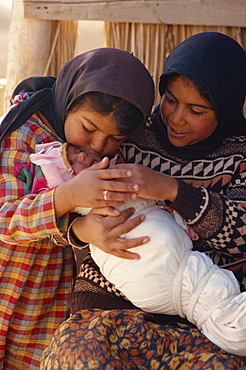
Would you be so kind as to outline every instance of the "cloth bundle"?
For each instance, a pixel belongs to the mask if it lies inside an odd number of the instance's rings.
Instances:
[[[146,220],[123,237],[134,238],[145,235],[150,237],[150,242],[145,245],[130,249],[141,256],[140,260],[125,260],[105,253],[96,247],[90,245],[91,255],[105,277],[112,283],[136,306],[147,312],[171,315],[178,315],[186,318],[195,325],[214,343],[229,353],[246,356],[246,292],[240,293],[239,284],[232,272],[218,267],[206,254],[196,251],[192,251],[192,243],[186,232],[172,217],[169,213],[159,208],[153,201],[142,198],[138,198],[116,208],[121,210],[131,206],[135,208],[134,218],[137,214],[146,214]]]

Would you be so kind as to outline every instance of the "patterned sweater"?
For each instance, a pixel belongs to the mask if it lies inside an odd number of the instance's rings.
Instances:
[[[14,176],[14,167],[20,164],[29,163],[29,157],[37,143],[45,143],[60,139],[44,125],[33,117],[17,130],[7,137],[1,144],[0,161],[0,179],[1,183],[0,192],[1,197],[0,222],[0,369],[9,370],[36,370],[39,366],[40,357],[44,349],[49,344],[53,331],[69,316],[67,300],[72,288],[73,270],[73,257],[69,246],[64,247],[54,243],[55,238],[60,236],[67,230],[68,216],[56,221],[54,212],[53,195],[54,190],[44,191],[37,195],[33,194],[27,194],[25,183]]]
[[[142,164],[162,173],[175,177],[178,181],[178,194],[174,202],[170,206],[184,217],[186,221],[200,236],[199,240],[193,242],[194,249],[207,253],[218,265],[232,270],[241,284],[241,290],[246,290],[246,215],[245,211],[246,203],[246,137],[234,137],[226,139],[221,146],[201,159],[182,160],[174,155],[170,155],[163,147],[163,135],[165,135],[162,122],[158,115],[154,115],[149,120],[141,133],[137,134],[126,140],[122,147],[122,153],[126,162]]]
[[[142,131],[125,140],[121,150],[126,162],[142,164],[162,173],[173,176],[178,179],[178,194],[175,200],[170,206],[182,215],[186,221],[199,235],[199,239],[193,242],[194,249],[204,252],[210,256],[216,264],[233,271],[240,285],[242,291],[246,291],[246,215],[245,211],[246,203],[246,137],[235,137],[225,140],[223,144],[202,159],[182,160],[176,156],[168,153],[163,146],[165,132],[163,128],[163,124],[158,115],[153,115],[146,124]],[[135,308],[117,288],[104,278],[89,253],[82,263],[75,285],[73,294],[69,298],[70,307],[73,313],[85,308],[118,309]],[[164,316],[160,317],[162,322],[182,321],[179,317]]]

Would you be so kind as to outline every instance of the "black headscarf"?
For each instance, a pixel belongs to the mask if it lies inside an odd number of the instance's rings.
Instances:
[[[55,130],[59,137],[65,141],[64,127],[64,123],[67,112],[72,103],[79,97],[88,92],[98,92],[105,93],[122,98],[126,100],[135,106],[142,112],[144,121],[150,115],[154,100],[154,87],[153,80],[148,71],[139,59],[128,52],[113,48],[99,48],[81,54],[66,63],[62,69],[57,79],[53,77],[31,77],[26,79],[19,84],[13,92],[12,97],[20,94],[27,93],[30,97],[11,107],[0,126],[0,141],[23,124],[37,111],[41,112]]]
[[[164,71],[160,78],[159,89],[161,96],[164,94],[166,86],[166,76],[177,73],[186,77],[199,87],[199,90],[203,92],[207,95],[212,107],[216,114],[218,125],[213,134],[208,138],[196,144],[184,147],[178,148],[174,146],[167,140],[168,150],[178,155],[182,158],[191,158],[195,156],[202,156],[203,153],[211,151],[222,143],[225,138],[235,135],[246,135],[246,121],[243,115],[242,111],[246,93],[246,54],[242,47],[234,40],[224,34],[213,32],[204,32],[192,36],[181,43],[173,50],[167,59],[164,67]]]

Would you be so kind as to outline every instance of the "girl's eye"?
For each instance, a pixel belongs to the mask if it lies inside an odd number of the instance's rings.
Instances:
[[[85,131],[89,133],[91,133],[95,130],[91,130],[89,129],[84,125],[82,125],[82,127],[84,130]]]
[[[123,138],[117,138],[113,136],[111,136],[111,139],[116,142],[121,142],[125,139]]]
[[[195,110],[192,108],[190,108],[191,113],[195,115],[198,115],[199,116],[203,114],[203,112],[199,112]]]
[[[165,95],[165,100],[169,103],[174,103],[174,101],[171,97],[166,94]]]

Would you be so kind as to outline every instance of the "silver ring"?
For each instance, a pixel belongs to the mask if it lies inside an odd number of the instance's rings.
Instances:
[[[103,192],[104,200],[108,200],[107,199],[108,190],[104,190]]]

